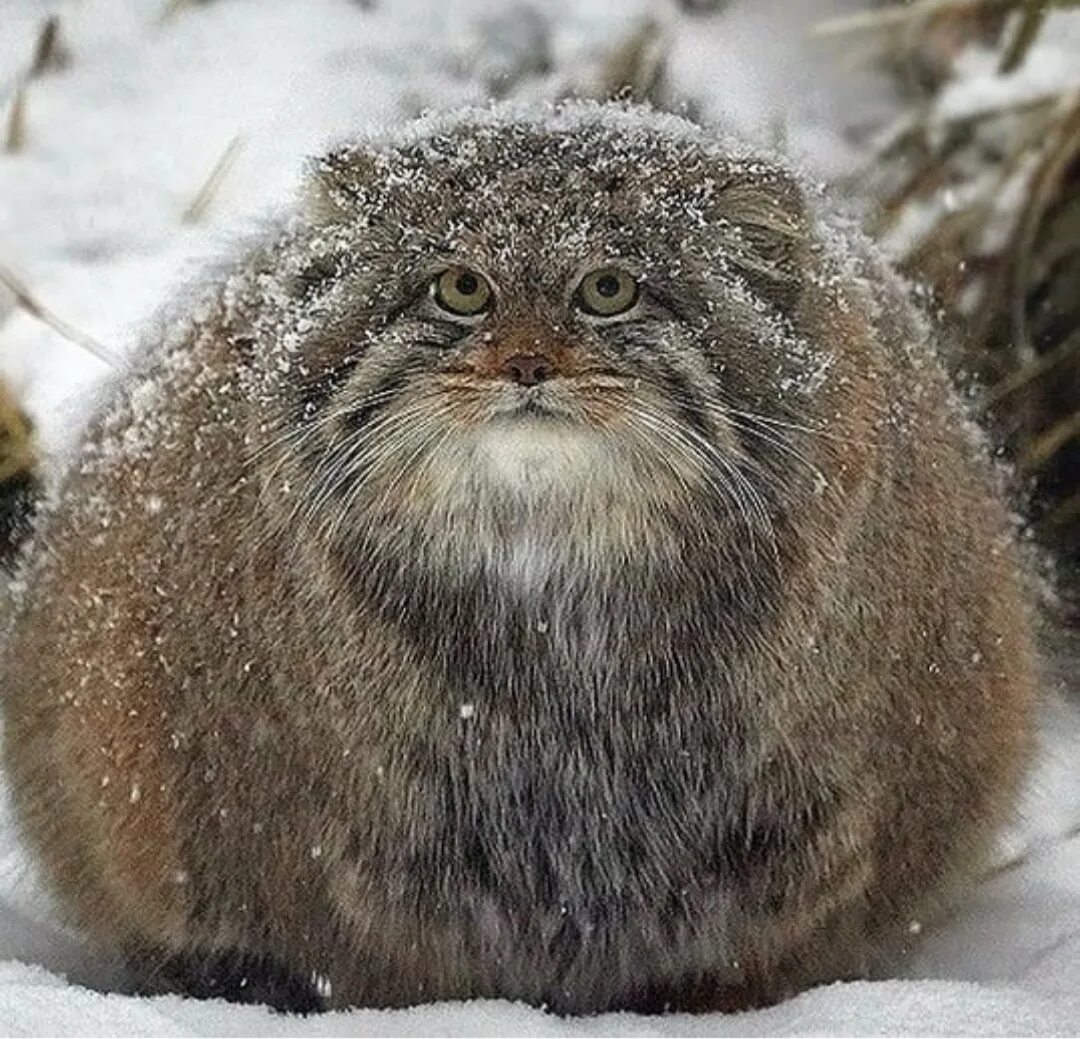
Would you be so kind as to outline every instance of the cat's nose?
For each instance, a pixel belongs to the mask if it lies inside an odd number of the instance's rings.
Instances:
[[[503,372],[505,376],[515,383],[528,387],[534,386],[553,377],[555,370],[553,362],[547,357],[539,354],[517,354],[506,359],[503,363]]]

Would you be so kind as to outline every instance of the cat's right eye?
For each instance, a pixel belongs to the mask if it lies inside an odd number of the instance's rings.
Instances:
[[[493,294],[490,284],[481,273],[466,267],[456,266],[447,269],[435,277],[432,287],[433,297],[438,305],[448,312],[458,316],[470,317],[479,315],[488,309],[491,303]]]

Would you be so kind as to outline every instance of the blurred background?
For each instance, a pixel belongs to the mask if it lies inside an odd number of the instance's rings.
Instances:
[[[1080,624],[1080,6],[1076,0],[914,0],[881,4],[863,0],[253,0],[0,0],[0,367],[8,392],[32,415],[37,451],[52,466],[65,456],[102,380],[138,339],[138,326],[200,265],[293,196],[306,158],[342,138],[400,122],[424,111],[509,97],[626,96],[741,132],[788,154],[836,195],[911,277],[943,329],[946,354],[960,390],[1010,464],[1017,505],[1030,519],[1031,536],[1058,560],[1064,609]]]

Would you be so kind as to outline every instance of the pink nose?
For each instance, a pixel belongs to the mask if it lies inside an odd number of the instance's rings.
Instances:
[[[518,354],[507,359],[503,364],[503,374],[515,383],[527,387],[534,386],[553,377],[554,373],[554,366],[548,357],[536,354]]]

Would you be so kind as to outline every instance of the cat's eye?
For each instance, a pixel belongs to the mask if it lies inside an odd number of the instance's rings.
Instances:
[[[458,266],[449,268],[435,277],[432,288],[434,299],[439,306],[451,313],[460,316],[475,316],[487,310],[491,303],[493,293],[490,284],[482,274],[469,268]]]
[[[605,267],[590,272],[583,277],[576,294],[576,300],[580,308],[588,314],[601,317],[613,317],[629,310],[636,304],[639,294],[639,286],[635,278],[627,272],[615,267]]]

